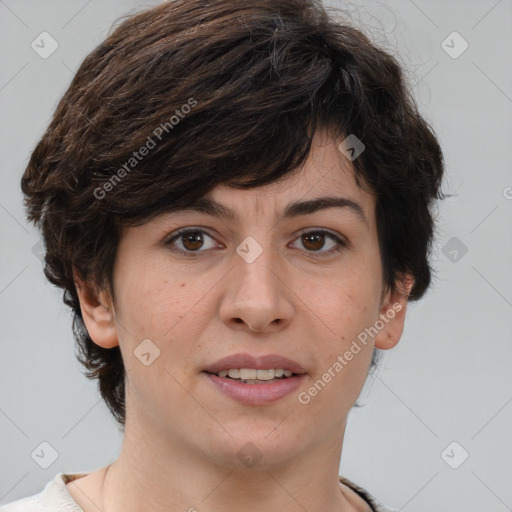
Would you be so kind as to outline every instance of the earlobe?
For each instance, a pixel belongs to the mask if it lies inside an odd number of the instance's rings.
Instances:
[[[405,274],[398,279],[396,291],[386,293],[381,309],[379,326],[383,326],[375,337],[375,348],[382,350],[387,350],[392,348],[398,344],[403,332],[408,298],[414,283],[413,277],[409,274]]]
[[[96,344],[104,348],[112,348],[119,345],[117,334],[115,327],[115,313],[112,302],[108,293],[99,289],[94,283],[82,281],[74,271],[74,278],[76,290],[79,298],[82,316],[84,322],[90,337]]]

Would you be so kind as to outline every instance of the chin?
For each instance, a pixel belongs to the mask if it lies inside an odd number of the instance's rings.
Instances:
[[[222,433],[217,437],[209,437],[210,445],[207,449],[210,458],[214,459],[218,465],[239,470],[244,468],[250,469],[266,469],[275,468],[289,464],[292,459],[296,457],[305,445],[304,441],[285,429],[283,424],[279,426],[281,422],[272,420],[259,421],[257,426],[251,420],[245,420],[237,422],[228,422],[223,425],[226,431],[219,428]],[[248,422],[253,423],[249,427]]]

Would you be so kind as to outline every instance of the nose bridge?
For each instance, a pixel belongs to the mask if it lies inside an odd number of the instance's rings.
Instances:
[[[264,289],[268,292],[272,289],[276,288],[277,285],[274,267],[277,267],[277,261],[275,256],[272,251],[272,244],[267,241],[260,243],[254,236],[248,236],[237,246],[236,251],[239,259],[234,261],[236,261],[237,273],[240,280],[240,287],[246,286]],[[260,240],[264,237],[260,235]]]
[[[225,297],[221,309],[221,315],[224,321],[234,325],[243,322],[252,330],[263,330],[272,325],[283,325],[285,320],[290,320],[293,310],[279,277],[279,261],[273,253],[272,245],[267,235],[264,243],[257,242],[256,237],[249,236],[236,247],[237,254],[234,260],[234,272],[230,273],[228,285],[228,292]]]

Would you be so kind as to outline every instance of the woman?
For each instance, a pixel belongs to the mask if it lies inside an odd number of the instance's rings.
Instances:
[[[388,511],[368,492],[338,474],[347,417],[381,351],[394,347],[401,337],[408,300],[420,299],[430,284],[429,251],[433,234],[432,202],[442,196],[443,157],[433,130],[420,116],[406,88],[397,62],[354,28],[330,17],[319,1],[309,0],[259,0],[249,4],[236,0],[174,0],[129,17],[86,58],[58,106],[50,126],[35,149],[21,182],[29,219],[41,228],[46,250],[45,275],[64,291],[64,301],[74,312],[73,332],[89,377],[99,380],[100,392],[124,433],[121,455],[108,466],[85,474],[59,473],[40,494],[1,507],[2,512],[55,510],[100,511],[181,510],[206,512],[215,510]]]

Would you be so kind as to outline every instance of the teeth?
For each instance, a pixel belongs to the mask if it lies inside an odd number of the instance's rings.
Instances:
[[[250,380],[256,380],[254,379],[265,381],[271,380],[277,377],[290,377],[294,374],[292,371],[281,369],[250,369],[244,368],[242,369],[234,369],[224,370],[217,373],[218,377],[224,377],[228,376],[233,379]]]

